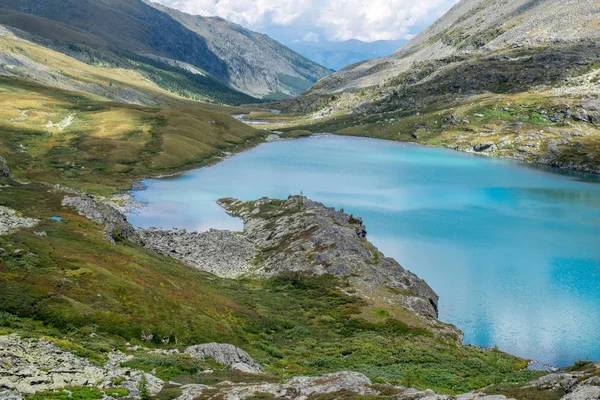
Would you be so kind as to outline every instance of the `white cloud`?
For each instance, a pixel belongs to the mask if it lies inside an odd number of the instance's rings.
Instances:
[[[314,32],[308,32],[310,33],[306,33],[303,37],[302,40],[306,42],[319,42],[320,38],[320,35]]]
[[[180,9],[189,13],[210,16],[219,16],[252,29],[268,33],[273,29],[280,33],[285,32],[289,35],[296,35],[290,40],[303,38],[309,32],[329,40],[338,40],[357,39],[365,41],[402,39],[415,34],[418,30],[432,22],[459,0],[157,0],[163,4]]]

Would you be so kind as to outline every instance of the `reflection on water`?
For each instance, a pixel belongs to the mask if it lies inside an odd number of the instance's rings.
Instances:
[[[241,230],[241,222],[226,215],[215,203],[217,198],[230,196],[248,200],[264,196],[281,197],[302,192],[310,197],[364,218],[371,240],[385,252],[425,279],[440,295],[440,318],[464,329],[466,342],[484,346],[497,346],[512,353],[555,365],[567,365],[578,359],[600,359],[600,217],[600,186],[597,179],[579,174],[552,173],[546,168],[532,168],[510,161],[490,159],[450,151],[368,139],[325,136],[263,145],[211,167],[190,172],[174,178],[146,181],[147,190],[135,193],[136,199],[149,205],[129,217],[135,225],[202,230],[213,228]]]

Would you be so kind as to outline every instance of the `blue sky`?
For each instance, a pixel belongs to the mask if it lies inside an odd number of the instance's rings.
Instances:
[[[208,16],[219,16],[246,27],[266,34],[284,43],[306,40],[311,41],[338,41],[352,39],[365,41],[410,39],[452,7],[459,0],[271,0],[154,0],[166,5],[193,14]]]

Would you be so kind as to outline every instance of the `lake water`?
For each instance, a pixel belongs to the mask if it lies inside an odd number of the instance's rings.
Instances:
[[[196,170],[171,178],[145,181],[146,190],[133,193],[135,198],[149,204],[128,217],[135,226],[202,230],[213,228],[242,230],[241,222],[226,215],[214,202],[220,197],[231,197],[250,200],[266,196],[283,198],[301,192],[314,199],[364,218],[370,240],[384,252],[427,281],[440,296],[440,318],[465,330],[465,342],[483,346],[497,346],[504,351],[553,365],[564,366],[580,359],[600,360],[600,185],[600,181],[583,175],[558,173],[505,160],[490,159],[443,149],[362,138],[323,136],[265,144],[210,167]]]

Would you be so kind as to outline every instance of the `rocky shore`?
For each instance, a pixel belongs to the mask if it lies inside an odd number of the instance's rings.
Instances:
[[[186,230],[171,231],[147,229],[147,230],[138,229],[136,232],[138,243],[154,252],[175,258],[187,264],[224,278],[235,278],[246,275],[251,274],[254,268],[249,261],[258,254],[252,242],[240,235],[229,231],[216,230],[200,233],[194,232],[189,234]]]
[[[395,302],[420,315],[437,318],[438,296],[425,282],[409,271],[403,268],[395,260],[386,257],[366,239],[367,232],[362,220],[301,196],[291,196],[286,200],[264,198],[253,202],[244,202],[234,199],[222,199],[218,201],[230,215],[240,217],[244,220],[244,236],[260,251],[259,258],[255,263],[257,268],[254,274],[260,277],[269,277],[287,272],[308,272],[314,274],[328,274],[349,280],[352,286],[364,297],[383,296],[390,302]]]

